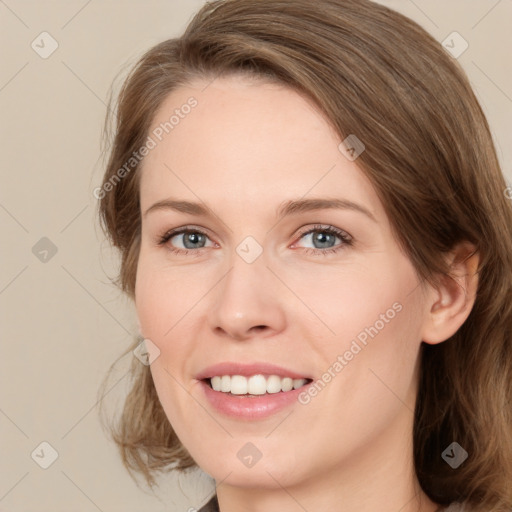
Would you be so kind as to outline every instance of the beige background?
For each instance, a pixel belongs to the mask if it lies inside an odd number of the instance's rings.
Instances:
[[[107,440],[99,425],[96,405],[99,383],[110,365],[130,341],[136,327],[132,307],[109,282],[117,266],[116,256],[104,241],[95,216],[97,204],[91,192],[101,180],[100,140],[109,88],[114,78],[153,44],[180,33],[203,0],[116,1],[112,0],[0,0],[0,43],[3,50],[0,82],[2,186],[0,192],[0,219],[2,230],[2,256],[0,269],[1,347],[0,370],[0,429],[2,448],[0,458],[0,511],[186,511],[192,506],[200,507],[212,491],[211,480],[201,472],[191,477],[166,476],[156,497],[137,488],[121,464],[115,446]],[[412,17],[442,42],[453,31],[459,32],[470,46],[458,59],[466,70],[489,119],[506,176],[512,184],[512,137],[511,0],[386,0],[382,2]],[[30,45],[45,30],[59,43],[56,51],[44,60]],[[45,440],[58,452],[58,459],[46,470],[33,461],[49,461],[49,448],[37,448]],[[117,401],[123,392],[123,372],[106,399]],[[38,252],[45,248],[44,236],[58,249],[55,255]]]

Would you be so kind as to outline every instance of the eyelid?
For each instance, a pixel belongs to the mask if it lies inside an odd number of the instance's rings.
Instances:
[[[344,239],[352,240],[353,238],[349,233],[342,229],[328,224],[320,224],[316,223],[318,224],[309,225],[303,228],[300,228],[296,236],[300,239],[305,235],[315,231],[329,231],[334,233],[338,236]]]
[[[172,228],[166,231],[161,235],[157,236],[157,244],[163,244],[175,236],[185,233],[192,232],[196,232],[204,235],[214,243],[208,231],[203,228],[193,225],[187,225],[180,227],[176,228]],[[196,252],[202,248],[194,251]]]

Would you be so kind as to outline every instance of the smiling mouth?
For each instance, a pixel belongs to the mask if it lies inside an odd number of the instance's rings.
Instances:
[[[268,394],[285,393],[292,390],[298,389],[312,382],[312,379],[306,378],[293,379],[289,377],[282,377],[278,375],[268,375],[256,374],[249,377],[238,375],[225,375],[202,379],[202,381],[215,391],[221,392],[233,396],[260,396]]]

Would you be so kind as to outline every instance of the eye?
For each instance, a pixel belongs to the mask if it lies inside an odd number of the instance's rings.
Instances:
[[[177,248],[173,246],[175,244],[169,244],[169,250],[177,254],[188,254],[192,252],[198,253],[201,249],[205,248],[205,242],[208,237],[206,233],[201,230],[196,228],[185,227],[169,231],[160,237],[158,241],[158,245],[163,245],[175,238],[179,240],[181,237],[183,248]]]
[[[317,247],[304,249],[307,254],[319,254],[336,253],[344,248],[353,244],[353,239],[349,234],[339,229],[332,226],[315,225],[308,230],[300,234],[300,239],[309,239]],[[336,246],[333,246],[337,237],[342,242]]]

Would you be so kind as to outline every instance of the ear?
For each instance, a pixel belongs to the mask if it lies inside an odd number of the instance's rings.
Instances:
[[[468,317],[475,302],[478,285],[478,276],[477,272],[479,260],[479,255],[474,245],[467,242],[461,242],[448,255],[451,276],[442,276],[439,287],[434,288],[430,287],[430,291],[426,305],[426,317],[422,332],[422,341],[431,344],[436,344],[446,340],[458,330]]]

